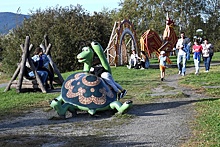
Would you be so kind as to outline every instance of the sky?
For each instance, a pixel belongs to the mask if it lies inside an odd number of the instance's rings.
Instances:
[[[34,10],[39,9],[44,10],[47,8],[51,7],[55,7],[58,5],[63,7],[72,5],[75,6],[78,4],[82,5],[82,7],[86,10],[91,13],[94,11],[100,12],[104,7],[109,9],[110,10],[116,8],[118,8],[118,3],[119,5],[120,0],[2,0],[0,6],[0,12],[10,12],[22,14],[26,14],[24,15],[30,14],[30,10],[36,11]]]

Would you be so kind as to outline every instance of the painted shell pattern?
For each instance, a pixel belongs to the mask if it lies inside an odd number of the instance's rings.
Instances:
[[[63,84],[62,89],[62,96],[65,101],[66,102],[74,105],[78,105],[87,107],[93,109],[98,108],[102,108],[110,104],[111,102],[116,101],[116,93],[113,93],[112,91],[106,83],[100,78],[94,75],[87,73],[76,73],[71,75],[67,78]]]

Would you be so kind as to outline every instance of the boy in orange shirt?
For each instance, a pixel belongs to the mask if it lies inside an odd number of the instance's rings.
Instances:
[[[160,54],[159,59],[159,63],[161,75],[161,81],[163,81],[165,76],[165,74],[166,62],[167,58],[165,54],[165,51],[161,51]]]

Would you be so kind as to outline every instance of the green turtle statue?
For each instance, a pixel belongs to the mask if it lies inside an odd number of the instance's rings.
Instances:
[[[101,78],[95,75],[90,73],[90,69],[93,61],[94,51],[100,59],[102,66],[106,69],[110,71],[110,67],[107,61],[102,48],[98,42],[92,42],[91,44],[92,48],[88,47],[83,47],[82,52],[77,55],[78,63],[84,63],[83,72],[77,72],[69,76],[64,82],[61,89],[61,93],[58,97],[51,101],[50,105],[58,114],[60,118],[66,118],[66,112],[69,111],[74,114],[75,114],[77,110],[81,110],[86,111],[93,116],[97,111],[102,111],[112,109],[116,109],[118,114],[122,114],[132,106],[132,101],[127,101],[122,104],[117,98],[117,93]]]

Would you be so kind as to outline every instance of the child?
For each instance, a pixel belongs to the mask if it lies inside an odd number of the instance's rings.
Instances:
[[[159,63],[161,74],[161,81],[163,81],[165,76],[166,60],[167,58],[165,55],[165,51],[161,51],[160,53],[159,60],[160,65]]]
[[[195,68],[196,72],[195,70],[195,73],[197,76],[199,74],[199,70],[201,55],[201,53],[203,49],[201,43],[200,45],[200,41],[197,39],[194,44],[192,48],[193,50],[193,56]]]
[[[132,53],[130,57],[129,64],[128,66],[127,64],[128,69],[129,69],[133,68],[131,67],[138,68],[138,59],[139,57],[135,50],[132,50]]]

